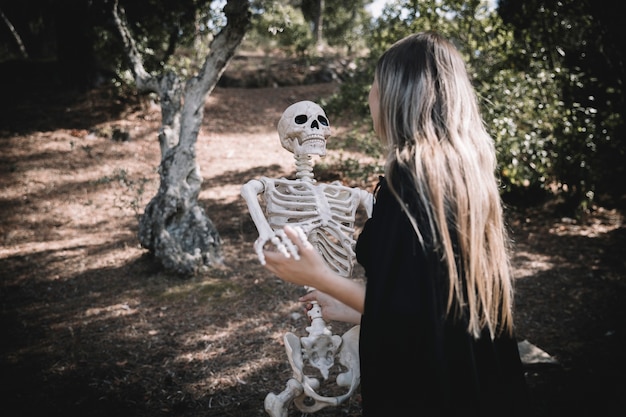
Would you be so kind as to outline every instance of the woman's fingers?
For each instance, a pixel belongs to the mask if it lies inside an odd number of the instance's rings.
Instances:
[[[306,294],[300,297],[299,300],[301,302],[309,302],[318,301],[317,298],[317,291],[311,291]]]

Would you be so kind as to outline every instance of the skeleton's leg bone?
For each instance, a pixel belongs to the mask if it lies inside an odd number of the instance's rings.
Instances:
[[[293,402],[299,410],[305,413],[313,413],[322,409],[328,406],[336,406],[345,400],[346,396],[338,397],[328,397],[320,396],[315,390],[315,389],[305,382],[302,386],[304,390],[303,394],[296,397]],[[306,404],[307,399],[314,402],[311,404]]]
[[[302,385],[296,380],[292,378],[287,383],[286,389],[277,395],[270,393],[265,397],[264,405],[266,412],[272,417],[287,417],[289,407],[295,398],[303,394],[303,390]]]

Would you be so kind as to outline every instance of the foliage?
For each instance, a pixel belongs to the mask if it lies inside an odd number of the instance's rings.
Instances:
[[[312,31],[315,9],[318,5],[318,1],[270,0],[260,0],[254,3],[253,10],[255,11],[253,27],[248,36],[247,43],[256,46],[260,46],[268,52],[277,48],[285,52],[301,55],[307,54],[316,55],[315,42]],[[348,0],[340,2],[325,1],[323,12],[323,37],[326,44],[334,48],[350,53],[365,48],[364,35],[369,27],[369,16],[364,7],[365,0]]]
[[[518,197],[513,203],[535,203],[537,199],[550,192],[555,181],[554,164],[556,156],[556,138],[554,128],[554,120],[559,114],[560,98],[554,76],[541,61],[533,60],[523,67],[511,65],[511,58],[518,56],[519,51],[514,43],[511,31],[504,25],[496,14],[492,12],[486,15],[480,20],[481,32],[478,32],[471,43],[471,53],[465,51],[480,101],[484,119],[496,144],[503,195],[508,198]]]
[[[174,2],[164,2],[160,0],[152,0],[140,3],[120,0],[120,4],[125,8],[127,18],[143,58],[145,67],[151,73],[164,70],[176,72],[180,77],[187,78],[195,74],[209,52],[210,40],[225,23],[225,18],[221,10],[223,3],[209,0],[186,0]],[[109,50],[116,58],[119,66],[115,69],[122,79],[128,79],[128,74],[123,74],[127,66],[119,60],[124,55],[120,49],[120,43],[114,30],[108,26],[96,31],[101,38],[101,42],[98,46],[99,55],[107,58]]]
[[[331,1],[326,1],[324,11],[324,37],[329,46],[345,49],[348,54],[362,49],[366,47],[365,36],[368,32],[370,23],[369,21],[370,17],[365,9],[364,0],[346,0],[341,2]]]
[[[486,124],[495,141],[499,157],[499,169],[504,196],[532,202],[548,193],[555,193],[563,198],[570,210],[586,209],[600,188],[619,197],[625,191],[607,189],[617,168],[622,176],[624,170],[623,121],[623,51],[623,39],[617,44],[613,25],[604,26],[607,17],[588,1],[501,1],[507,23],[485,1],[435,0],[394,0],[387,5],[367,40],[371,53],[359,64],[360,71],[342,86],[341,94],[333,104],[337,109],[358,109],[365,118],[367,105],[355,107],[354,103],[367,103],[367,95],[377,57],[393,42],[413,32],[434,29],[453,40],[465,58],[479,97]]]
[[[383,154],[382,145],[378,139],[371,133],[371,117],[364,117],[354,121],[351,128],[339,137],[333,137],[327,145],[328,149],[339,151],[332,156],[325,158],[315,164],[316,179],[333,180],[339,179],[354,186],[365,188],[376,182],[378,176],[383,174],[383,168],[381,158]],[[352,151],[359,153],[358,159],[350,155]],[[363,154],[367,156],[368,162],[363,158]]]
[[[394,42],[411,33],[426,30],[436,30],[452,40],[464,56],[478,93],[488,127],[494,137],[499,154],[500,172],[507,192],[517,187],[535,187],[545,183],[545,174],[551,164],[545,145],[553,138],[549,135],[542,135],[532,129],[528,122],[537,118],[527,118],[528,112],[534,110],[537,96],[544,91],[531,84],[535,77],[506,68],[506,51],[511,49],[511,35],[503,27],[494,12],[487,7],[487,3],[479,0],[467,1],[451,0],[447,1],[431,0],[424,1],[396,0],[387,5],[367,40],[371,51],[369,56],[363,59],[359,66],[362,70],[341,88],[341,94],[333,105],[338,109],[344,108],[355,109],[350,103],[364,103],[363,107],[357,107],[364,117],[367,113],[367,94],[372,80],[376,59]]]
[[[256,5],[252,28],[248,36],[248,43],[259,46],[268,52],[278,48],[283,51],[302,55],[313,46],[314,42],[310,29],[301,12],[291,5],[276,1],[267,1]]]
[[[625,108],[623,87],[625,78],[624,55],[626,48],[623,24],[611,5],[604,1],[578,0],[535,0],[531,1],[501,0],[499,10],[503,19],[513,27],[518,54],[509,58],[516,69],[530,65],[541,66],[550,77],[553,91],[558,97],[550,118],[552,132],[559,139],[554,142],[554,177],[556,185],[571,207],[584,209],[599,195],[610,195],[614,201],[623,198],[626,188],[622,182],[613,180],[624,176],[624,128],[623,113]]]
[[[127,65],[118,34],[112,24],[112,1],[71,2],[64,0],[35,0],[27,2],[7,2],[5,11],[8,20],[14,22],[16,30],[24,41],[29,56],[33,61],[49,60],[58,62],[61,66],[60,73],[72,71],[66,80],[73,87],[77,82],[77,73],[83,78],[92,80],[92,85],[95,80],[113,81],[122,88],[133,79],[126,71]],[[185,77],[195,73],[207,52],[207,39],[213,36],[225,23],[221,9],[225,1],[205,0],[181,0],[174,2],[163,0],[147,0],[140,2],[128,0],[120,0],[120,4],[124,9],[147,70],[152,73],[164,67],[178,72]],[[14,52],[7,46],[13,43],[3,38],[4,33],[0,30],[0,61],[13,58]]]

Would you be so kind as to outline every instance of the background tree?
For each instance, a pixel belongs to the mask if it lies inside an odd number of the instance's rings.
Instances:
[[[555,139],[548,151],[553,158],[552,181],[564,198],[564,208],[570,212],[577,209],[585,209],[595,199],[601,198],[605,204],[625,204],[626,185],[620,179],[626,174],[625,159],[626,154],[624,122],[626,67],[624,56],[626,49],[626,31],[617,10],[617,2],[608,0],[500,0],[498,10],[504,21],[513,28],[516,54],[509,55],[510,66],[521,71],[534,67],[541,67],[546,78],[558,96],[558,101],[552,100],[552,111],[546,115],[546,109],[539,108],[534,120],[549,119]]]
[[[111,11],[113,0],[76,1],[72,0],[30,0],[24,1],[0,0],[0,8],[13,28],[14,34],[6,23],[0,23],[0,62],[17,61],[23,66],[40,67],[45,64],[49,82],[60,84],[69,89],[86,89],[112,81],[120,86],[133,80],[127,76],[128,67],[123,48],[114,26]],[[180,0],[175,2],[160,0],[124,1],[126,13],[137,43],[143,53],[144,65],[148,71],[155,71],[164,64],[186,75],[198,70],[202,62],[196,58],[208,53],[209,42],[202,42],[203,36],[212,33],[211,23],[220,28],[220,19],[224,19],[222,11],[213,7],[215,0]],[[24,59],[15,40],[16,34],[21,40],[29,59]],[[174,53],[178,55],[176,59],[170,59]],[[75,19],[78,12],[81,19]]]
[[[442,1],[438,0],[396,0],[388,3],[383,10],[381,16],[374,22],[365,39],[370,50],[370,54],[362,59],[357,66],[358,70],[348,82],[341,86],[341,94],[332,105],[332,112],[344,109],[357,110],[363,117],[368,117],[367,96],[372,81],[375,64],[379,56],[393,43],[409,34],[425,30],[436,30],[451,39],[459,49],[467,63],[481,102],[488,126],[496,139],[498,149],[501,155],[508,155],[507,149],[513,146],[518,132],[514,129],[504,130],[499,127],[503,124],[515,124],[507,112],[507,106],[516,104],[503,97],[503,82],[517,83],[519,75],[511,71],[505,72],[503,64],[506,60],[506,55],[511,46],[511,35],[505,29],[495,12],[486,1],[476,0],[467,1],[453,0]],[[531,166],[531,161],[507,159],[500,159],[502,173],[507,179],[507,192],[513,184],[524,182],[520,178],[534,172],[533,168],[526,170],[512,170],[512,166]],[[378,140],[366,137],[360,140],[365,143],[365,147],[374,147]],[[533,154],[534,150],[530,144],[521,154]],[[512,172],[515,178],[507,177]]]
[[[268,0],[254,2],[254,7],[258,11],[253,17],[254,35],[258,41],[265,42],[269,39],[285,50],[292,50],[301,55],[308,54],[313,56],[329,52],[327,47],[331,47],[331,52],[337,51],[349,54],[366,48],[364,37],[370,25],[370,16],[364,6],[372,1],[362,0],[348,0],[340,2],[332,2],[317,0]]]
[[[365,38],[371,27],[371,15],[366,11],[365,6],[372,2],[363,0],[347,0],[339,2],[326,1],[324,9],[324,41],[330,46],[346,52],[349,56],[354,52],[360,53],[363,50],[367,50],[367,45],[365,42]]]
[[[0,60],[19,60],[23,63],[30,62],[55,62],[55,71],[48,78],[83,90],[91,87],[97,79],[97,57],[94,48],[96,38],[91,26],[97,19],[97,10],[87,2],[74,2],[70,0],[55,0],[51,1],[37,0],[18,2],[4,0],[0,2],[4,23],[0,25]],[[78,14],[82,19],[74,18]]]
[[[261,48],[268,54],[272,54],[277,50],[289,54],[304,55],[314,44],[311,30],[301,11],[288,1],[256,1],[252,7],[257,11],[253,14],[252,27],[248,40],[253,44]]]
[[[556,196],[562,201],[562,214],[575,215],[588,209],[591,202],[601,196],[604,204],[624,204],[624,184],[614,179],[624,176],[624,126],[623,122],[624,96],[624,36],[615,16],[605,2],[540,0],[533,1],[501,0],[499,9],[493,9],[493,3],[479,0],[464,1],[456,0],[396,0],[388,3],[366,39],[372,53],[358,65],[359,70],[349,82],[343,85],[335,109],[356,109],[346,103],[362,103],[361,114],[367,114],[366,97],[376,59],[392,42],[416,31],[435,29],[453,40],[464,55],[476,87],[487,126],[496,141],[504,197],[512,204],[534,204]]]
[[[324,44],[323,36],[324,28],[325,0],[301,0],[301,9],[305,19],[311,22],[313,38],[315,44],[318,50],[322,51]]]
[[[195,146],[203,117],[206,97],[212,91],[243,38],[250,23],[249,2],[244,0],[228,0],[223,10],[227,22],[212,39],[209,53],[198,73],[184,82],[175,72],[164,67],[160,73],[147,72],[141,54],[126,21],[123,9],[115,2],[114,11],[115,21],[122,37],[139,91],[158,93],[162,117],[159,139],[161,149],[160,186],[157,194],[146,207],[139,224],[139,238],[142,246],[150,250],[167,269],[183,274],[191,274],[207,266],[215,265],[222,262],[221,241],[217,230],[197,201],[202,181],[196,158]]]

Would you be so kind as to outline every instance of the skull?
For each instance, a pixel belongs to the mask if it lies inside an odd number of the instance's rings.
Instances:
[[[322,156],[326,155],[326,142],[331,133],[330,124],[323,109],[315,103],[310,101],[300,101],[289,106],[284,112],[277,126],[280,140],[283,147],[296,155],[309,155],[314,154]]]

